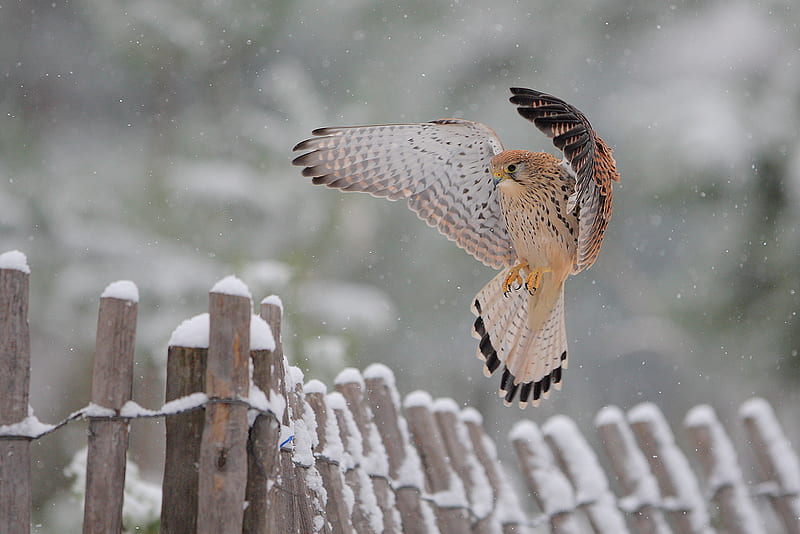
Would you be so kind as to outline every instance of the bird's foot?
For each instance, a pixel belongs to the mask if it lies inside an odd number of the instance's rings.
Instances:
[[[522,288],[525,284],[525,280],[520,272],[529,269],[528,263],[523,261],[510,268],[506,277],[502,285],[504,297],[508,297],[512,290],[512,289],[517,290]],[[515,285],[516,283],[516,287],[511,287]]]
[[[538,288],[541,282],[542,277],[544,273],[553,271],[548,267],[539,267],[531,270],[525,278],[524,286],[530,295],[533,295]]]

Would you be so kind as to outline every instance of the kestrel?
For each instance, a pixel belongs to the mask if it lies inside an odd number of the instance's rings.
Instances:
[[[424,123],[322,128],[313,131],[313,137],[297,144],[293,150],[306,152],[293,160],[314,183],[347,191],[358,191],[392,200],[407,199],[410,210],[487,266],[502,270],[476,295],[471,308],[476,317],[472,335],[480,340],[477,355],[483,361],[486,377],[503,367],[499,393],[508,407],[518,395],[520,408],[548,397],[551,388],[560,389],[567,356],[563,287],[566,278],[594,265],[611,215],[612,182],[620,180],[610,148],[599,138],[584,115],[574,107],[549,94],[525,88],[512,88],[510,101],[521,115],[535,124],[563,153],[563,161],[547,153],[504,149],[494,130],[480,123],[458,119],[445,119]]]

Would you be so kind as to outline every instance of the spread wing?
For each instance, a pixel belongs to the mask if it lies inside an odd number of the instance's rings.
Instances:
[[[553,140],[554,145],[561,150],[576,175],[576,191],[570,199],[569,208],[579,207],[579,218],[578,252],[573,269],[573,274],[591,266],[596,260],[612,210],[612,182],[620,180],[611,149],[599,138],[584,115],[574,107],[551,95],[526,88],[511,88],[511,103],[517,105],[519,114],[532,122],[544,133]]]
[[[511,265],[516,258],[501,212],[489,168],[490,158],[503,150],[501,142],[490,128],[478,123],[454,119],[446,119],[427,123],[323,128],[312,131],[314,137],[298,143],[293,150],[307,152],[294,159],[293,164],[304,167],[302,174],[313,179],[313,183],[349,191],[358,191],[392,200],[407,199],[408,205],[418,216],[486,265],[495,268]]]

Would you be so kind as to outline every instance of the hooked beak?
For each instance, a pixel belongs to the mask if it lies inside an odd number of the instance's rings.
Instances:
[[[496,187],[500,182],[508,177],[505,173],[499,171],[493,173],[494,178],[493,179],[493,183]]]

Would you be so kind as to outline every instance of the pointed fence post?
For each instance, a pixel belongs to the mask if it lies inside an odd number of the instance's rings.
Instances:
[[[602,444],[610,461],[614,473],[624,494],[619,500],[620,507],[628,514],[637,531],[655,534],[667,534],[671,532],[660,509],[661,497],[656,479],[650,471],[648,462],[637,446],[634,435],[627,423],[623,412],[617,406],[606,406],[600,410],[596,416],[594,423]]]
[[[0,255],[0,426],[22,423],[28,416],[30,371],[30,339],[28,323],[29,270],[25,257],[21,252],[11,251]],[[0,519],[0,534],[29,534],[31,527],[31,456],[29,439],[4,438],[0,435]]]
[[[96,345],[92,383],[92,403],[110,415],[118,414],[125,403],[131,400],[132,394],[134,345],[137,313],[138,291],[133,283],[128,281],[119,281],[109,285],[101,296],[98,317]],[[89,416],[86,485],[83,530],[83,534],[119,534],[122,529],[122,512],[129,427],[129,420],[98,419]]]
[[[690,410],[683,421],[705,474],[707,490],[711,497],[711,501],[717,507],[719,520],[727,532],[734,534],[763,534],[765,530],[761,519],[747,491],[732,442],[719,421],[713,408],[707,405],[699,405]]]
[[[787,534],[800,534],[800,462],[796,453],[787,439],[771,406],[765,399],[753,398],[743,403],[740,409],[740,414],[763,479],[760,486],[768,488],[768,497],[782,520]]]
[[[197,534],[216,534],[220,532],[242,532],[247,465],[246,446],[248,429],[246,405],[234,402],[212,402],[206,406],[199,465]],[[209,295],[209,345],[206,376],[206,393],[210,400],[246,398],[249,392],[249,375],[251,297],[245,285],[233,276],[216,283]]]
[[[165,416],[166,445],[162,492],[162,506],[160,526],[160,534],[194,534],[197,530],[199,464],[201,443],[205,418],[204,409]],[[192,394],[205,392],[208,347],[209,315],[205,313],[184,321],[172,334],[168,346],[165,402],[171,402]]]

